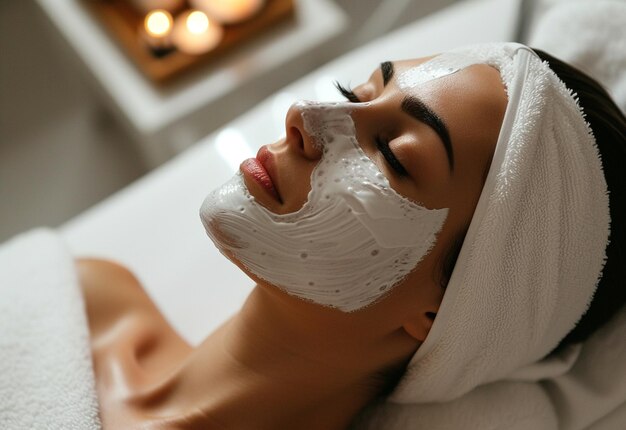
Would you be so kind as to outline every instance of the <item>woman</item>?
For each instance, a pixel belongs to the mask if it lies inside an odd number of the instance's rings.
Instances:
[[[261,149],[256,159],[242,162],[240,180],[217,192],[203,207],[203,222],[219,249],[258,283],[240,311],[196,348],[191,348],[171,329],[131,273],[118,265],[96,260],[79,260],[77,264],[86,301],[101,416],[104,428],[276,428],[321,429],[346,428],[361,409],[394,387],[440,317],[440,308],[465,238],[484,190],[512,93],[498,69],[465,53],[442,62],[429,58],[381,64],[367,82],[351,90],[338,87],[352,105],[322,106],[296,103],[287,114],[285,139]],[[624,217],[623,174],[614,167],[624,158],[625,118],[595,81],[544,53],[538,53],[578,96],[596,138],[610,194],[611,219]],[[380,248],[371,248],[346,235],[347,251],[335,257],[354,264],[346,279],[357,279],[372,266],[378,271],[376,286],[332,285],[335,276],[333,260],[316,259],[317,230],[298,229],[276,239],[260,227],[303,221],[289,217],[307,210],[315,203],[323,211],[336,209],[323,202],[336,200],[340,194],[353,213],[345,216],[371,233]],[[594,300],[583,318],[560,345],[584,340],[624,303],[624,293],[612,287],[623,260],[624,232],[613,222],[606,264]],[[397,200],[405,210],[392,223],[378,224],[376,201]],[[375,259],[399,243],[401,257],[379,266]],[[322,178],[318,164],[336,162],[348,166]],[[230,192],[243,184],[253,200],[231,198]],[[350,259],[349,250],[366,250],[374,260]],[[323,219],[316,226],[330,230],[329,237],[345,234]],[[335,186],[343,177],[364,189]],[[391,266],[403,276],[388,279]],[[418,251],[404,251],[408,243],[417,244]],[[273,257],[262,253],[269,242]],[[413,225],[418,233],[397,226]],[[293,237],[302,250],[294,252]],[[317,186],[329,194],[314,192]],[[333,152],[339,146],[347,152]]]

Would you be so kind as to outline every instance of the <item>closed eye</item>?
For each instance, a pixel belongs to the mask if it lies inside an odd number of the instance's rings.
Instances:
[[[399,161],[389,146],[389,142],[379,137],[375,137],[376,145],[378,149],[383,155],[388,164],[401,176],[408,176],[408,172],[404,167]]]
[[[334,84],[337,89],[341,94],[344,97],[350,102],[353,103],[360,103],[360,99],[356,96],[352,90],[343,86],[343,85],[336,81],[335,80]]]
[[[389,142],[377,136],[375,140],[377,148],[383,155],[388,164],[401,176],[408,176],[408,173],[402,164],[398,160],[389,146]],[[352,103],[360,103],[361,101],[351,89],[345,87],[335,80],[335,86],[342,96]]]

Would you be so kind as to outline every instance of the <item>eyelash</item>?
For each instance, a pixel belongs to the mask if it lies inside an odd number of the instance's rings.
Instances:
[[[354,103],[360,103],[360,102],[359,98],[355,95],[352,89],[347,88],[337,81],[333,83],[342,96],[346,98],[349,102]]]
[[[378,136],[375,139],[376,145],[378,149],[383,155],[389,165],[401,176],[408,176],[408,173],[404,167],[397,159],[395,155],[389,146],[389,141],[382,139]]]
[[[402,164],[397,159],[395,155],[389,146],[389,141],[382,139],[379,135],[374,138],[378,150],[382,153],[388,164],[401,176],[408,176],[408,173]],[[343,85],[336,81],[335,86],[342,96],[352,103],[360,103],[359,99],[352,90],[343,86]]]

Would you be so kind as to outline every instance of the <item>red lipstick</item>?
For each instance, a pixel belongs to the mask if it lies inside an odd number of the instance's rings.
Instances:
[[[256,158],[250,158],[243,161],[240,166],[240,170],[254,180],[271,195],[279,201],[281,201],[270,175],[266,167],[271,165],[271,154],[264,145],[259,151]]]

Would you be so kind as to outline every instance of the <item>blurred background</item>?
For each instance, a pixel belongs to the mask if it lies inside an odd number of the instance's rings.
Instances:
[[[63,32],[71,24],[63,23],[54,16],[54,9],[65,14],[68,7],[82,7],[81,1],[2,0],[0,7],[0,241],[28,228],[40,225],[57,226],[141,176],[203,136],[185,136],[184,120],[180,129],[161,137],[161,130],[142,133],[116,104],[88,65]],[[217,90],[218,97],[198,93],[195,103],[211,105],[211,111],[186,112],[180,116],[204,115],[211,117],[199,133],[206,134],[250,108],[273,92],[300,76],[333,58],[384,33],[448,6],[455,0],[388,1],[368,0],[318,0],[318,7],[308,19],[312,23],[333,21],[334,25],[326,30],[326,37],[270,67],[229,86],[228,91]],[[146,155],[137,140],[166,139],[170,150],[157,156]],[[234,59],[232,57],[208,66],[198,73],[210,74]],[[261,44],[281,35],[268,34],[259,37]],[[278,29],[288,33],[292,28]],[[79,27],[76,31],[92,31]],[[175,88],[167,96],[177,93]],[[275,50],[286,49],[278,45]]]

